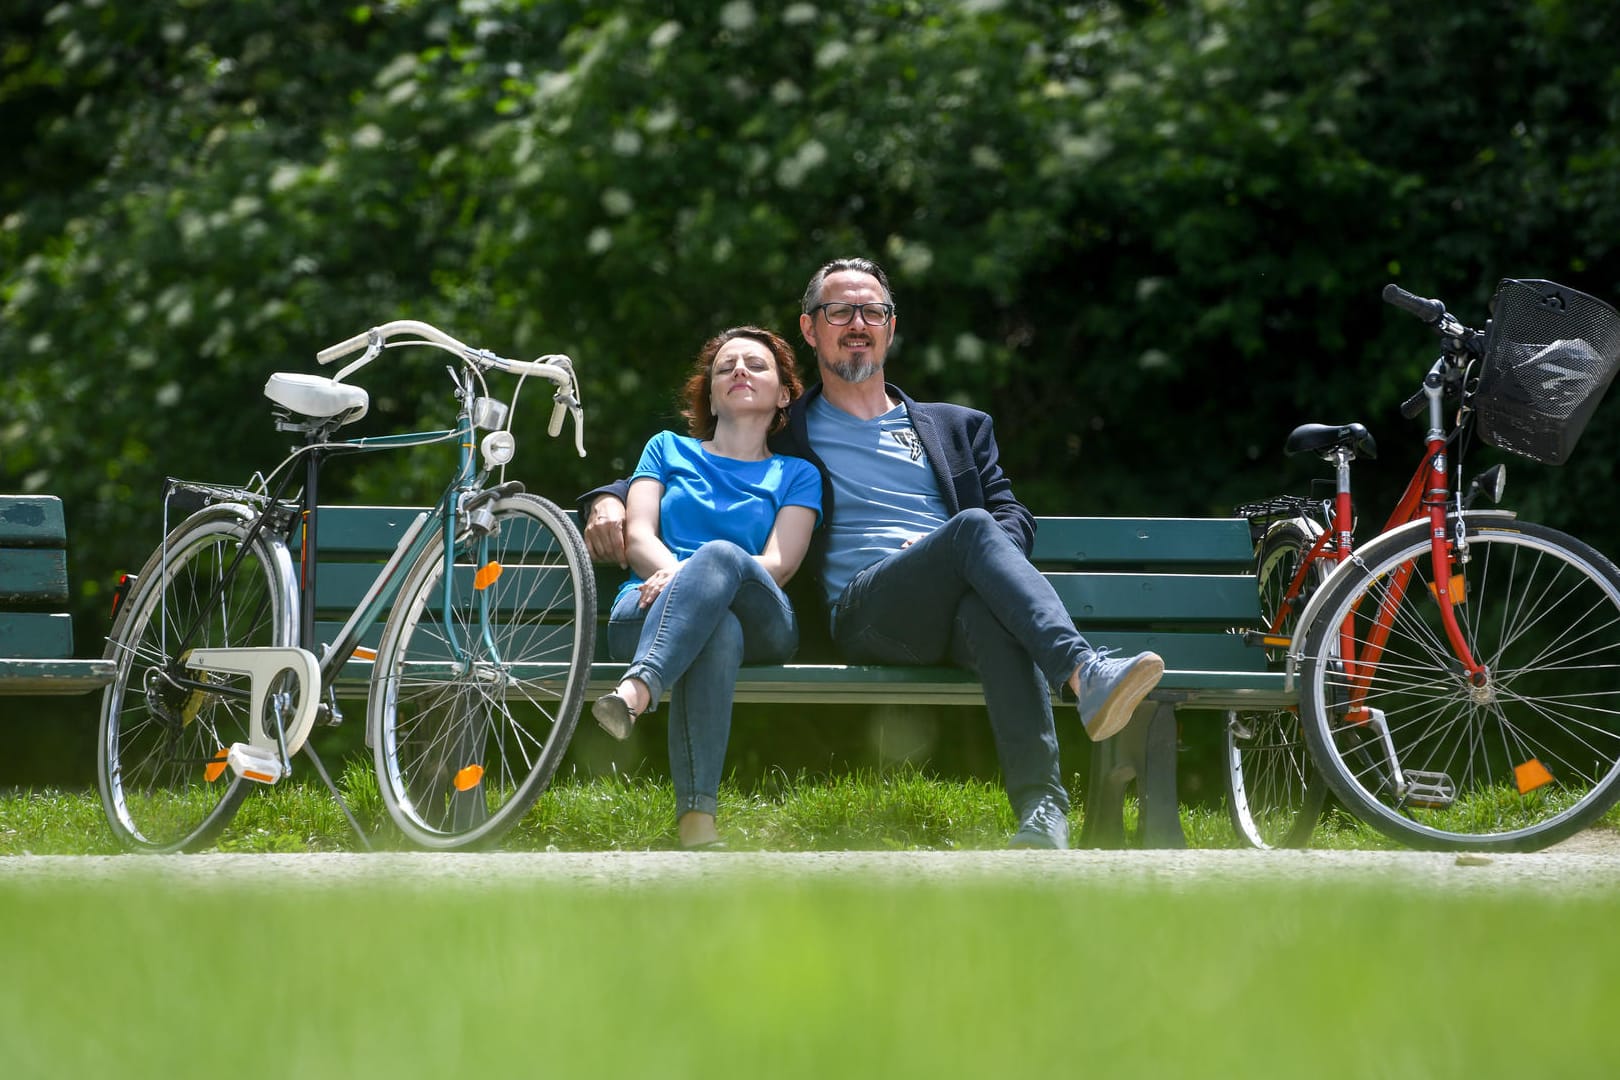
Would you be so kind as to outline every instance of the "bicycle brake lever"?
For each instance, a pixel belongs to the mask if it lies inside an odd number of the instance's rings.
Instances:
[[[583,408],[577,402],[569,406],[573,417],[577,452],[582,459],[587,456],[584,443],[583,428]]]

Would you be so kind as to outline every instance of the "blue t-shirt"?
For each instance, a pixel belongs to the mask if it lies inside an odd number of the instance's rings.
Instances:
[[[646,476],[659,481],[664,488],[660,504],[659,531],[661,540],[680,561],[689,558],[705,541],[727,539],[755,556],[762,553],[782,506],[804,506],[815,510],[819,524],[821,513],[821,480],[815,467],[803,459],[778,454],[759,461],[744,461],[708,453],[696,439],[664,430],[650,439],[631,477],[631,482]],[[618,595],[642,583],[642,577],[633,573]]]
[[[862,570],[943,525],[950,515],[936,478],[903,402],[873,420],[860,420],[819,395],[808,408],[808,439],[828,471],[837,510],[828,527],[822,579],[829,605],[835,605],[850,580]]]

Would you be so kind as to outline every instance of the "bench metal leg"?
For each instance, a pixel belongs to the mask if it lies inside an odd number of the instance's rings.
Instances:
[[[1143,848],[1184,848],[1188,845],[1180,824],[1176,780],[1177,731],[1174,705],[1167,702],[1143,702],[1123,731],[1093,747],[1080,847],[1125,847],[1123,807],[1127,784],[1135,782],[1139,800],[1140,817],[1137,838]]]

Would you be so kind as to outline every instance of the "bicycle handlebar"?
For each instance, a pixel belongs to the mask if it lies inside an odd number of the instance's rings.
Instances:
[[[555,384],[554,407],[547,426],[548,434],[554,438],[560,433],[566,412],[571,412],[575,419],[576,447],[581,458],[586,456],[583,440],[583,419],[571,359],[564,354],[547,354],[534,361],[520,361],[499,356],[487,350],[473,348],[430,324],[413,320],[393,320],[321,350],[316,355],[317,363],[328,364],[365,348],[365,353],[357,360],[340,370],[333,378],[338,382],[375,359],[391,338],[408,334],[420,341],[456,354],[467,362],[521,376],[536,375]]]
[[[1446,315],[1445,305],[1439,300],[1420,297],[1390,282],[1382,290],[1382,297],[1385,302],[1412,315],[1429,326],[1438,325]]]

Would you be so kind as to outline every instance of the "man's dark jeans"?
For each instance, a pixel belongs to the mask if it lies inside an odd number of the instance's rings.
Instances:
[[[1006,787],[1015,812],[1022,813],[1043,797],[1051,797],[1067,810],[1068,795],[1062,782],[1050,690],[1064,683],[1090,650],[1053,588],[986,510],[972,508],[956,515],[940,528],[855,575],[834,607],[833,640],[844,657],[853,663],[932,664],[948,662],[974,670],[981,679]]]

